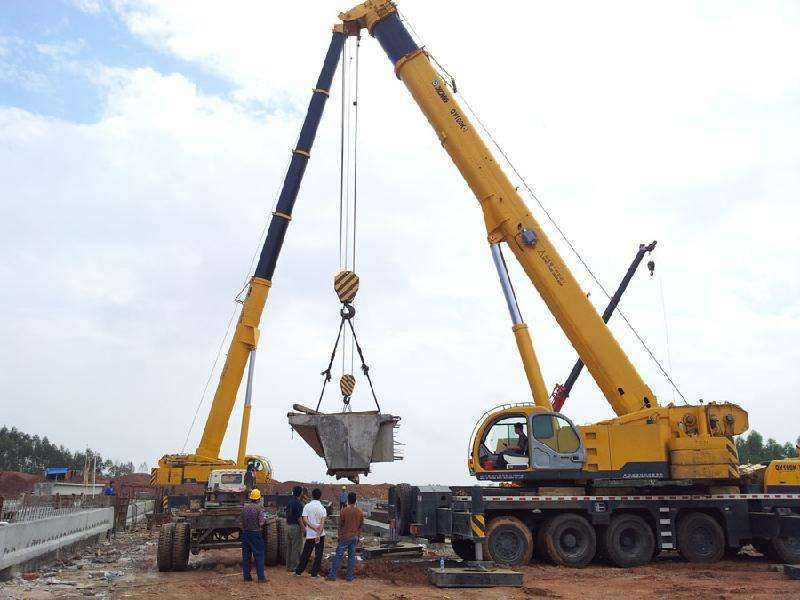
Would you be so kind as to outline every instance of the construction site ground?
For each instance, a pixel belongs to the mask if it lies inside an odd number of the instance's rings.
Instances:
[[[355,600],[375,599],[412,600],[427,598],[472,599],[519,599],[542,598],[587,599],[617,597],[643,597],[681,599],[800,598],[800,582],[789,579],[758,555],[745,555],[713,565],[695,565],[684,562],[676,556],[665,556],[647,567],[620,569],[600,564],[578,570],[535,564],[519,569],[524,575],[524,587],[467,590],[437,589],[427,584],[427,568],[437,564],[434,550],[428,550],[425,558],[412,561],[386,560],[358,562],[356,582],[330,582],[305,575],[296,578],[282,567],[268,568],[268,584],[246,583],[241,578],[238,550],[219,550],[192,557],[188,572],[158,573],[155,564],[155,533],[142,528],[135,531],[119,533],[114,538],[65,558],[58,564],[0,584],[0,598],[7,600],[93,597],[167,599],[190,598],[292,598]]]

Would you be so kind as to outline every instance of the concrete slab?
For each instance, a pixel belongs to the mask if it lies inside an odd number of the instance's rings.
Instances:
[[[320,413],[290,412],[287,416],[290,425],[319,456],[324,458],[328,469],[327,474],[357,481],[359,475],[369,473],[372,462],[391,462],[396,460],[393,432],[400,418],[389,414],[381,414],[376,411],[333,413]]]
[[[496,587],[522,587],[523,581],[522,573],[500,568],[460,567],[442,569],[432,568],[428,569],[429,581],[432,585],[441,588],[473,588]]]

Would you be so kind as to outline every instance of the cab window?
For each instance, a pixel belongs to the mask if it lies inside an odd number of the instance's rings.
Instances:
[[[532,420],[532,429],[533,437],[538,441],[546,445],[556,452],[561,453],[570,453],[577,452],[580,446],[580,440],[577,433],[567,420],[557,415],[545,414],[541,415],[535,415]]]
[[[223,473],[220,478],[220,482],[223,484],[242,484],[242,474],[236,473]]]
[[[497,421],[486,431],[482,443],[486,450],[494,454],[502,452],[518,445],[518,435],[515,431],[515,425],[521,424],[523,427],[523,431],[527,429],[525,417],[521,415],[502,418]]]

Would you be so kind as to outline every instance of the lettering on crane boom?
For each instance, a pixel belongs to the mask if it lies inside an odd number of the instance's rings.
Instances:
[[[453,118],[457,126],[463,131],[467,131],[468,127],[463,116],[462,116],[456,108],[450,108],[450,114]],[[437,78],[432,81],[433,88],[443,103],[449,103],[450,100],[441,83]]]
[[[563,276],[558,268],[552,259],[547,253],[544,249],[540,250],[537,253],[546,265],[548,269],[555,279],[560,286],[564,286],[564,280]]]
[[[798,468],[798,466],[794,464],[776,464],[775,467],[777,471],[796,471]]]
[[[432,83],[432,84],[438,96],[439,96],[443,103],[448,103],[449,99],[446,93],[442,87],[440,81],[436,78]]]

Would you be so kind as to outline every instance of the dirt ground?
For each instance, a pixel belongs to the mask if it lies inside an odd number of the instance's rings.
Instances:
[[[790,580],[761,557],[745,556],[708,566],[687,564],[676,557],[667,556],[646,567],[622,569],[599,565],[577,570],[535,564],[521,569],[524,576],[524,587],[467,590],[437,589],[427,584],[427,568],[436,564],[436,559],[418,559],[414,562],[374,561],[359,563],[356,582],[329,582],[306,575],[295,577],[282,567],[268,568],[269,583],[243,583],[238,560],[241,555],[235,550],[221,550],[192,557],[188,572],[158,574],[155,565],[155,534],[140,530],[136,532],[120,534],[113,540],[36,574],[36,579],[28,581],[20,577],[0,585],[0,597],[4,600],[47,600],[51,598],[143,598],[147,599],[210,598],[268,598],[362,600],[414,600],[430,598],[457,599],[507,599],[555,598],[587,600],[612,597],[670,599],[800,598],[800,581]]]

